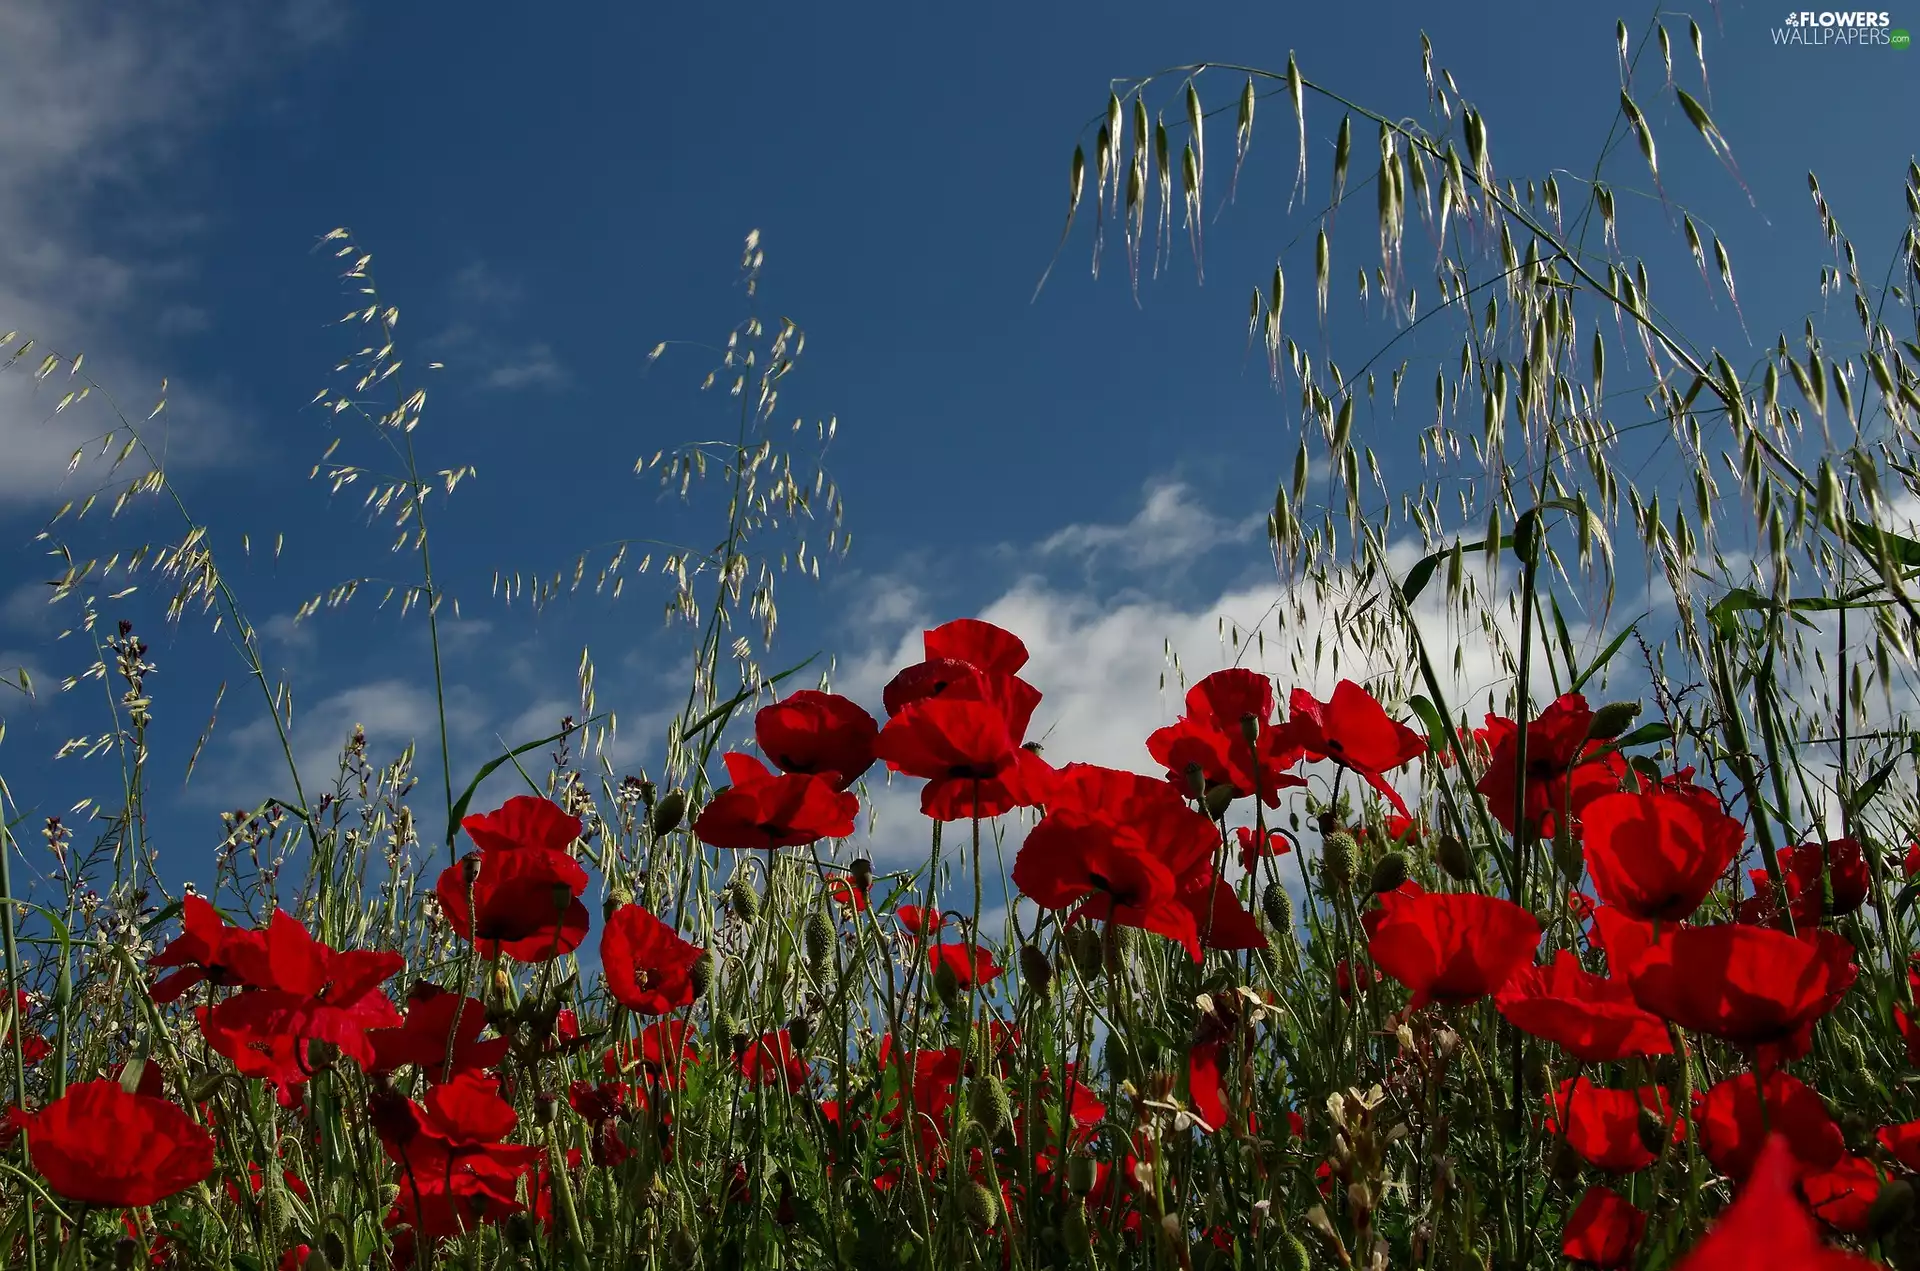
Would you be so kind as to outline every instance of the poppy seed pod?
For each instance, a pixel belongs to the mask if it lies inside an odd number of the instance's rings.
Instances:
[[[1311,1271],[1311,1259],[1308,1249],[1297,1234],[1291,1231],[1283,1231],[1277,1249],[1278,1258],[1277,1264],[1281,1271]]]
[[[1435,850],[1435,861],[1447,875],[1457,881],[1470,881],[1474,876],[1474,867],[1472,857],[1465,843],[1456,836],[1448,834],[1439,836]]]
[[[1370,876],[1370,889],[1375,894],[1393,892],[1408,879],[1408,867],[1406,857],[1397,850],[1382,855],[1375,864]]]
[[[684,791],[676,789],[669,792],[653,806],[649,820],[650,829],[656,838],[669,834],[679,827],[684,817],[687,805],[687,797]]]
[[[1184,774],[1187,780],[1191,797],[1202,801],[1206,795],[1206,780],[1203,766],[1196,762],[1190,762],[1185,766]]]
[[[934,964],[931,978],[934,989],[943,1002],[950,1006],[955,1005],[961,995],[958,976],[952,963],[942,959]]]
[[[996,1139],[1013,1123],[1010,1098],[1005,1085],[997,1075],[987,1073],[972,1082],[969,1093],[969,1109],[975,1121],[979,1123],[989,1139]]]
[[[1355,841],[1351,835],[1342,830],[1328,835],[1323,839],[1321,870],[1323,887],[1331,894],[1345,894],[1352,886],[1355,876]]]
[[[1053,968],[1043,951],[1033,944],[1023,944],[1019,951],[1019,963],[1022,977],[1028,987],[1036,993],[1045,993],[1050,985],[1053,975]]]
[[[1083,1196],[1091,1192],[1097,1180],[1098,1174],[1098,1165],[1093,1157],[1077,1154],[1069,1158],[1067,1168],[1067,1179],[1069,1187],[1076,1193]]]
[[[980,1182],[969,1180],[962,1197],[962,1208],[968,1218],[982,1229],[991,1229],[1000,1217],[1000,1201],[993,1191]]]
[[[831,920],[821,911],[815,910],[808,915],[803,931],[803,941],[808,962],[817,971],[825,965],[831,952],[834,936],[834,929]]]
[[[1237,794],[1232,784],[1220,783],[1207,788],[1203,802],[1208,816],[1216,820],[1223,816],[1232,803]]]
[[[1261,896],[1261,907],[1271,927],[1278,933],[1291,933],[1293,922],[1292,902],[1290,896],[1279,882],[1274,882],[1267,885]]]
[[[1600,740],[1611,740],[1623,734],[1641,712],[1641,705],[1636,702],[1616,702],[1603,705],[1593,713],[1589,728],[1589,737]]]
[[[734,879],[726,886],[726,897],[731,910],[742,922],[753,923],[760,914],[760,897],[748,879],[742,876]]]

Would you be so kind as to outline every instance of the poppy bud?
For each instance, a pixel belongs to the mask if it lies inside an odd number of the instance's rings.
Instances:
[[[657,787],[651,780],[642,779],[638,784],[640,798],[644,806],[650,810],[654,807],[657,794]]]
[[[750,923],[756,920],[760,911],[760,897],[746,877],[742,876],[734,879],[726,886],[726,897],[732,912],[743,922]]]
[[[1045,994],[1053,976],[1053,968],[1042,950],[1031,944],[1023,944],[1019,951],[1019,962],[1022,978],[1033,992]]]
[[[1062,933],[1062,953],[1073,961],[1083,978],[1090,981],[1098,977],[1102,969],[1102,941],[1099,931],[1090,925],[1082,924],[1069,927]]]
[[[739,1020],[730,1016],[722,1016],[718,1021],[716,1031],[733,1054],[738,1055],[744,1052],[750,1040],[749,1032]]]
[[[205,1076],[188,1091],[190,1101],[197,1104],[211,1099],[225,1081],[225,1073],[215,1072]]]
[[[683,820],[687,804],[687,798],[684,791],[677,789],[670,791],[653,806],[648,824],[655,838],[662,837],[676,830]]]
[[[1204,799],[1206,792],[1206,783],[1203,766],[1196,762],[1187,763],[1183,773],[1187,780],[1191,797],[1200,800]]]
[[[706,952],[694,962],[689,971],[689,977],[695,999],[703,998],[709,989],[714,975],[715,965],[712,952]]]
[[[787,1030],[791,1044],[797,1050],[804,1050],[811,1037],[812,1021],[804,1015],[797,1015],[788,1022]]]
[[[1091,1192],[1097,1180],[1098,1174],[1098,1165],[1093,1157],[1077,1154],[1070,1157],[1067,1164],[1067,1179],[1069,1187],[1076,1193],[1083,1196]]]
[[[304,1260],[300,1264],[300,1271],[332,1271],[336,1264],[326,1251],[324,1245],[310,1248]],[[339,1238],[333,1233],[329,1233],[337,1244]]]
[[[975,1079],[969,1090],[969,1109],[975,1121],[979,1123],[989,1139],[996,1139],[1013,1123],[1009,1094],[1003,1082],[996,1075],[989,1073]]]
[[[1075,1201],[1062,1205],[1059,1234],[1060,1241],[1069,1249],[1078,1250],[1087,1248],[1089,1243],[1084,1207]]]
[[[817,971],[825,965],[831,952],[835,933],[832,922],[823,911],[815,910],[808,915],[803,930],[803,941],[808,962]]]
[[[1643,1146],[1651,1153],[1658,1155],[1670,1140],[1671,1135],[1666,1122],[1659,1113],[1652,1108],[1643,1105],[1639,1110],[1637,1122],[1637,1132]]]
[[[1578,1153],[1572,1149],[1565,1139],[1555,1136],[1549,1160],[1549,1171],[1556,1180],[1563,1182],[1570,1182],[1579,1177],[1584,1163]]]
[[[1344,831],[1336,831],[1323,839],[1321,871],[1323,887],[1331,894],[1344,894],[1351,888],[1355,876],[1355,863],[1354,854],[1357,846],[1352,836]]]
[[[982,1229],[991,1229],[998,1220],[1000,1213],[1000,1201],[993,1191],[978,1181],[970,1180],[963,1191],[962,1208],[967,1217]]]
[[[1436,845],[1435,859],[1440,868],[1450,877],[1458,881],[1469,881],[1474,877],[1475,871],[1471,853],[1463,841],[1451,834],[1440,835]]]
[[[114,1265],[117,1271],[126,1271],[133,1266],[139,1252],[139,1242],[133,1238],[124,1236],[114,1243]]]
[[[849,868],[849,875],[853,885],[863,893],[870,888],[873,876],[873,866],[870,859],[863,856],[852,861]]]
[[[318,1038],[313,1038],[308,1040],[307,1051],[308,1068],[315,1073],[332,1068],[339,1055],[339,1049],[334,1043]]]
[[[1589,729],[1589,737],[1598,740],[1611,740],[1623,734],[1641,712],[1642,708],[1638,702],[1625,701],[1605,704],[1593,713]]]
[[[1875,1199],[1868,1208],[1867,1225],[1869,1232],[1877,1238],[1882,1238],[1905,1222],[1914,1211],[1915,1195],[1912,1185],[1906,1179],[1891,1179],[1881,1185]]]
[[[1268,883],[1261,896],[1261,908],[1270,926],[1278,933],[1290,933],[1293,925],[1292,903],[1290,896],[1279,882]]]
[[[511,1213],[503,1225],[508,1245],[518,1249],[530,1249],[534,1242],[534,1226],[526,1211]]]
[[[1231,784],[1221,783],[1212,786],[1205,791],[1204,804],[1207,814],[1216,820],[1223,816],[1237,795],[1237,791]]]
[[[1277,1250],[1279,1271],[1311,1271],[1311,1257],[1306,1246],[1297,1234],[1291,1231],[1283,1231]]]
[[[1552,1075],[1549,1067],[1543,1057],[1536,1053],[1529,1057],[1526,1067],[1526,1079],[1528,1088],[1536,1092],[1543,1092],[1552,1085]]]
[[[336,1230],[328,1230],[324,1235],[320,1244],[312,1250],[310,1257],[317,1255],[324,1257],[325,1262],[315,1269],[311,1260],[308,1265],[316,1271],[330,1271],[334,1268],[344,1268],[349,1261],[348,1250],[345,1242]]]
[[[951,1007],[956,1003],[960,995],[960,989],[957,972],[951,963],[943,959],[934,965],[932,976],[932,984],[940,998]]]
[[[1315,814],[1314,820],[1316,827],[1322,835],[1331,834],[1339,828],[1339,820],[1337,814],[1331,809],[1325,809]]]
[[[1375,863],[1370,880],[1371,891],[1376,895],[1394,891],[1408,879],[1408,869],[1406,857],[1397,850],[1385,854]]]
[[[551,901],[555,915],[565,915],[570,908],[574,898],[574,894],[569,884],[561,882],[552,884],[550,891]]]

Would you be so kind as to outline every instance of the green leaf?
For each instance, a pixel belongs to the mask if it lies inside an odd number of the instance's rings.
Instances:
[[[1410,568],[1401,585],[1402,598],[1410,604],[1424,589],[1436,569],[1453,554],[1455,547],[1450,546],[1427,556],[1418,561]],[[1483,540],[1459,545],[1458,549],[1462,554],[1485,550],[1488,544]],[[1513,535],[1505,535],[1500,538],[1498,545],[1502,550],[1513,546]]]
[[[457,830],[479,786],[499,768],[523,754],[558,741],[570,734],[564,731],[516,747],[497,757],[482,766],[450,809],[445,841],[450,847],[455,841]]]
[[[1587,681],[1606,666],[1636,629],[1638,622],[1646,618],[1644,614],[1620,632],[1586,669],[1580,672],[1572,682],[1569,692],[1579,692]]]
[[[1620,749],[1672,740],[1673,732],[1670,726],[1664,722],[1656,721],[1641,726],[1617,739],[1614,743],[1614,749]]]

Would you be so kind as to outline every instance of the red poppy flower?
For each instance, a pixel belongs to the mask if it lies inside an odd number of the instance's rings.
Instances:
[[[1397,843],[1405,840],[1418,828],[1412,816],[1392,812],[1383,818],[1382,830],[1388,840]]]
[[[794,1050],[788,1030],[781,1029],[763,1035],[743,1052],[737,1060],[739,1071],[750,1084],[761,1086],[778,1085],[789,1091],[798,1091],[804,1087],[809,1077],[809,1069],[803,1058]]]
[[[946,922],[941,912],[936,908],[913,905],[901,905],[895,912],[902,926],[908,931],[916,935],[931,935],[938,932]]]
[[[418,1224],[431,1236],[454,1235],[521,1209],[517,1196],[520,1181],[544,1154],[542,1148],[504,1143],[519,1121],[492,1081],[473,1072],[429,1089],[422,1105],[390,1094],[376,1096],[371,1116],[386,1153],[401,1169],[402,1187],[388,1220]]]
[[[1257,920],[1241,901],[1234,888],[1222,879],[1197,873],[1190,874],[1182,881],[1178,899],[1192,912],[1201,945],[1208,949],[1232,951],[1267,948],[1268,941]]]
[[[548,799],[519,795],[491,813],[467,817],[461,825],[480,851],[441,873],[434,890],[451,928],[464,939],[477,941],[482,955],[490,958],[501,954],[523,961],[543,961],[569,953],[584,941],[588,926],[587,908],[579,900],[588,882],[585,871],[567,850],[580,833],[582,823]],[[470,909],[468,874],[472,875]]]
[[[1306,785],[1304,779],[1284,772],[1300,760],[1304,753],[1288,731],[1273,726],[1274,694],[1272,681],[1264,675],[1241,667],[1212,673],[1191,687],[1185,696],[1186,713],[1174,724],[1155,731],[1146,742],[1150,755],[1167,770],[1168,780],[1181,795],[1191,794],[1189,767],[1198,766],[1208,786],[1230,786],[1238,797],[1256,794],[1269,806],[1277,806],[1281,788]],[[1246,733],[1246,722],[1252,720],[1255,734],[1251,746]]]
[[[1748,1271],[1761,1267],[1774,1271],[1867,1271],[1877,1265],[1858,1256],[1828,1247],[1795,1191],[1796,1170],[1790,1148],[1776,1135],[1765,1146],[1748,1183],[1707,1234],[1677,1266],[1674,1271]]]
[[[1220,1051],[1223,1039],[1217,1038],[1194,1043],[1189,1053],[1188,1074],[1189,1100],[1204,1123],[1202,1130],[1209,1132],[1225,1127],[1228,1111],[1225,1103],[1220,1065]]]
[[[693,968],[705,951],[680,938],[676,931],[639,905],[629,904],[616,908],[608,918],[600,943],[605,986],[617,1002],[638,1014],[661,1015],[693,1002],[695,994],[692,982]]]
[[[20,1033],[19,1040],[23,1062],[30,1067],[36,1065],[51,1052],[51,1044],[44,1038],[28,1031],[27,1020],[30,1010],[30,1000],[25,990],[16,990],[14,1009],[9,1017],[0,1017],[0,1044],[9,1043],[15,1031]]]
[[[1550,1112],[1548,1128],[1566,1140],[1568,1146],[1588,1163],[1609,1173],[1631,1173],[1645,1168],[1659,1159],[1640,1138],[1639,1128],[1642,1110],[1651,1111],[1677,1132],[1680,1128],[1665,1088],[1647,1085],[1635,1090],[1616,1090],[1597,1087],[1584,1077],[1562,1081],[1546,1099]]]
[[[1810,843],[1779,851],[1779,864],[1789,880],[1789,889],[1794,895],[1796,914],[1807,912],[1816,920],[1821,916],[1843,916],[1860,908],[1869,895],[1871,883],[1869,870],[1860,842],[1851,838],[1843,838],[1824,843]],[[1823,900],[1830,894],[1831,902],[1823,906]]]
[[[1530,961],[1542,935],[1537,919],[1522,907],[1504,899],[1472,893],[1434,894],[1403,898],[1389,908],[1369,940],[1369,954],[1382,971],[1413,991],[1410,1006],[1416,1009],[1434,1000],[1451,1005],[1471,1002],[1499,990],[1519,967]]]
[[[922,633],[926,660],[899,672],[883,691],[884,706],[889,716],[896,715],[910,702],[943,694],[958,685],[963,692],[972,690],[981,676],[1013,678],[1027,664],[1029,653],[1018,637],[994,625],[977,619],[961,618]]]
[[[1679,921],[1691,915],[1738,853],[1745,833],[1741,823],[1698,800],[1662,791],[1647,793],[1613,793],[1594,799],[1582,812],[1584,856],[1599,898],[1637,919]]]
[[[181,916],[183,932],[148,963],[154,968],[179,968],[155,981],[149,992],[155,1003],[170,1004],[203,979],[218,985],[247,984],[265,988],[272,976],[266,964],[265,932],[238,928],[227,923],[207,900],[195,894],[183,898]]]
[[[1524,967],[1499,991],[1495,1006],[1517,1029],[1557,1043],[1571,1055],[1585,1063],[1614,1061],[1629,1057],[1670,1054],[1673,1045],[1663,1020],[1638,1006],[1626,981],[1609,980],[1585,971],[1572,951],[1560,950],[1550,965]]]
[[[1902,858],[1902,868],[1903,876],[1910,878],[1920,873],[1920,841],[1909,845]]]
[[[1883,1127],[1876,1132],[1876,1141],[1903,1166],[1910,1171],[1920,1172],[1920,1120]]]
[[[1412,729],[1390,718],[1377,700],[1357,683],[1343,679],[1338,683],[1330,700],[1324,704],[1303,689],[1294,689],[1290,698],[1289,739],[1310,758],[1331,760],[1355,772],[1385,797],[1401,815],[1411,815],[1403,799],[1385,780],[1383,774],[1404,765],[1424,753],[1427,745]]]
[[[1651,946],[1654,938],[1654,924],[1634,919],[1615,906],[1601,905],[1593,908],[1590,915],[1592,926],[1589,936],[1591,943],[1606,954],[1610,979],[1624,983],[1631,968]]]
[[[685,1069],[698,1058],[692,1026],[684,1019],[662,1019],[646,1026],[637,1040],[631,1040],[610,1048],[602,1055],[603,1072],[610,1077],[630,1075],[637,1072],[645,1085],[667,1084],[677,1089],[685,1086]]]
[[[755,717],[755,737],[768,760],[785,774],[817,774],[839,791],[846,792],[873,763],[879,728],[872,716],[847,697],[805,689],[760,710]]]
[[[853,834],[859,806],[857,796],[836,790],[831,781],[809,774],[773,774],[752,756],[730,752],[722,757],[733,785],[715,796],[694,822],[694,832],[704,843],[724,849],[753,850],[808,845],[822,838],[840,838]]]
[[[929,781],[921,797],[922,813],[939,821],[995,816],[1043,801],[1052,770],[1037,754],[1021,745],[1026,722],[1012,719],[1003,705],[983,698],[949,693],[908,702],[882,729],[876,751],[894,770]]]
[[[826,876],[826,881],[830,897],[837,904],[851,909],[856,913],[866,912],[871,904],[867,889],[863,887],[848,874],[833,873]]]
[[[1335,965],[1335,988],[1342,999],[1351,1002],[1357,992],[1365,992],[1373,987],[1375,976],[1371,969],[1363,963],[1356,964],[1347,959],[1342,959]]]
[[[1548,706],[1526,728],[1525,814],[1531,833],[1553,838],[1562,815],[1579,819],[1586,805],[1601,795],[1618,791],[1627,766],[1603,741],[1589,740],[1593,713],[1580,693],[1565,694]],[[1514,721],[1489,714],[1483,735],[1491,746],[1487,769],[1475,789],[1486,798],[1491,813],[1511,834],[1522,782],[1516,767],[1521,731]]]
[[[1057,773],[1046,816],[1029,833],[1010,872],[1017,888],[1042,908],[1056,911],[1078,906],[1067,922],[1094,918],[1154,932],[1182,942],[1195,962],[1201,960],[1199,921],[1182,894],[1190,877],[1210,890],[1212,856],[1219,843],[1218,831],[1206,817],[1189,806],[1164,783],[1130,773],[1083,764],[1069,764]]]
[[[1588,1189],[1563,1229],[1563,1254],[1571,1260],[1601,1269],[1621,1268],[1630,1265],[1643,1233],[1647,1215],[1606,1187],[1596,1186]]]
[[[943,971],[951,973],[958,988],[968,990],[976,984],[984,985],[991,982],[1003,973],[1003,968],[997,964],[990,950],[971,945],[959,944],[939,944],[928,947],[929,970],[937,975]]]
[[[367,1034],[376,1054],[369,1073],[386,1073],[410,1064],[426,1075],[429,1083],[438,1083],[454,1075],[494,1067],[505,1057],[511,1043],[504,1037],[483,1041],[478,1038],[487,1023],[486,1007],[479,1001],[422,982],[410,994],[404,1023],[401,1027],[369,1030]]]
[[[1764,1112],[1755,1075],[1745,1072],[1719,1082],[1704,1094],[1694,1095],[1693,1114],[1702,1150],[1718,1171],[1738,1181],[1745,1178],[1770,1136],[1784,1138],[1798,1172],[1832,1169],[1845,1152],[1843,1137],[1821,1098],[1808,1086],[1778,1069],[1767,1075],[1764,1091]]]
[[[34,1114],[10,1113],[16,1125],[27,1133],[31,1162],[53,1191],[73,1201],[113,1207],[147,1206],[205,1180],[212,1171],[215,1139],[177,1106],[162,1099],[125,1092],[117,1081],[93,1081],[70,1086],[65,1094]]]
[[[1269,830],[1263,838],[1254,827],[1236,827],[1235,831],[1242,869],[1249,874],[1254,873],[1258,860],[1265,858],[1274,858],[1291,852],[1293,846],[1285,832],[1278,830]]]
[[[1849,1234],[1865,1234],[1868,1224],[1868,1213],[1879,1192],[1882,1180],[1872,1162],[1856,1156],[1844,1156],[1834,1166],[1826,1170],[1804,1174],[1800,1180],[1800,1189],[1814,1215],[1834,1230]]]
[[[1664,931],[1627,973],[1638,1004],[1687,1029],[1705,1032],[1770,1056],[1791,1058],[1806,1052],[1813,1022],[1833,1008],[1858,976],[1851,945],[1832,932],[1814,931],[1802,939],[1776,930],[1737,924],[1724,924]]]
[[[212,1049],[228,1058],[243,1076],[262,1078],[276,1085],[283,1100],[309,1078],[309,1043],[327,1042],[365,1069],[375,1065],[377,1057],[368,1030],[402,1027],[403,1019],[379,986],[403,966],[400,954],[353,950],[337,951],[313,938],[297,920],[277,910],[265,935],[272,980],[271,988],[248,989],[198,1013],[201,1029]]]

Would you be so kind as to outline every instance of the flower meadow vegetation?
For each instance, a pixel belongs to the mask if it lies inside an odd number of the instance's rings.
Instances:
[[[122,758],[127,794],[86,850],[59,817],[43,825],[46,895],[7,894],[0,1237],[10,1267],[389,1268],[1464,1268],[1920,1268],[1920,1065],[1915,667],[1920,546],[1899,509],[1920,506],[1920,164],[1908,167],[1906,237],[1877,289],[1810,181],[1835,260],[1821,286],[1854,301],[1855,349],[1781,339],[1751,376],[1671,329],[1597,176],[1572,210],[1558,184],[1496,180],[1484,122],[1426,48],[1430,127],[1366,114],[1301,75],[1248,76],[1236,113],[1235,168],[1247,157],[1257,103],[1277,96],[1296,118],[1308,188],[1308,100],[1339,106],[1332,187],[1313,252],[1318,311],[1328,310],[1331,214],[1346,202],[1354,117],[1379,125],[1380,268],[1359,287],[1404,333],[1458,321],[1419,448],[1432,474],[1395,504],[1354,418],[1378,383],[1304,350],[1283,332],[1284,268],[1251,305],[1278,385],[1299,387],[1301,448],[1267,526],[1282,585],[1271,624],[1243,634],[1117,769],[1046,748],[1047,685],[1019,631],[961,616],[924,632],[921,656],[866,694],[769,675],[776,549],[751,547],[839,504],[766,435],[799,331],[744,322],[714,377],[739,400],[738,436],[650,463],[682,494],[715,464],[729,493],[721,548],[670,557],[668,616],[694,631],[693,681],[655,776],[616,769],[585,658],[579,715],[488,763],[458,795],[442,729],[443,790],[421,791],[411,749],[382,765],[356,732],[330,787],[312,794],[287,748],[292,795],[225,817],[210,885],[173,889],[148,838],[148,646],[95,595],[122,557],[74,567],[54,585],[100,651],[86,676],[120,685],[113,731],[69,750]],[[1197,251],[1209,70],[1183,68],[1170,126],[1150,79],[1119,86],[1072,173],[1072,211],[1117,219],[1136,286],[1143,244],[1157,268],[1181,206]],[[365,253],[337,231],[359,326],[379,329],[326,407],[386,441],[414,436],[425,392],[366,403],[401,366]],[[176,585],[168,617],[217,612],[286,741],[285,705],[204,530],[123,564]],[[1624,482],[1604,375],[1607,335],[1645,358],[1633,399],[1662,424],[1697,497]],[[1633,69],[1656,46],[1681,115],[1737,180],[1725,139],[1676,75],[1665,25],[1635,46],[1622,25],[1620,117],[1708,285],[1706,238],[1664,186]],[[401,520],[422,569],[401,600],[433,626],[446,592],[420,549],[460,470],[424,474],[407,439],[368,504]],[[551,605],[596,571],[603,588],[645,571],[620,549],[542,578],[504,577],[501,599]],[[1610,530],[1625,518],[1645,548],[1646,615],[1618,621]],[[1433,232],[1440,302],[1420,311],[1401,254],[1410,211]],[[926,844],[870,860],[856,841],[893,789],[918,802],[892,840]],[[116,422],[153,471],[126,479],[125,497],[175,493],[136,425]],[[511,765],[525,791],[475,811],[482,784]],[[337,489],[375,476],[330,448],[321,472]],[[1325,447],[1326,500],[1311,499],[1309,444]],[[1727,251],[1711,237],[1723,293],[1737,315]],[[7,819],[0,867],[26,856]],[[1418,350],[1390,372],[1397,402]],[[347,603],[343,584],[302,616]]]

